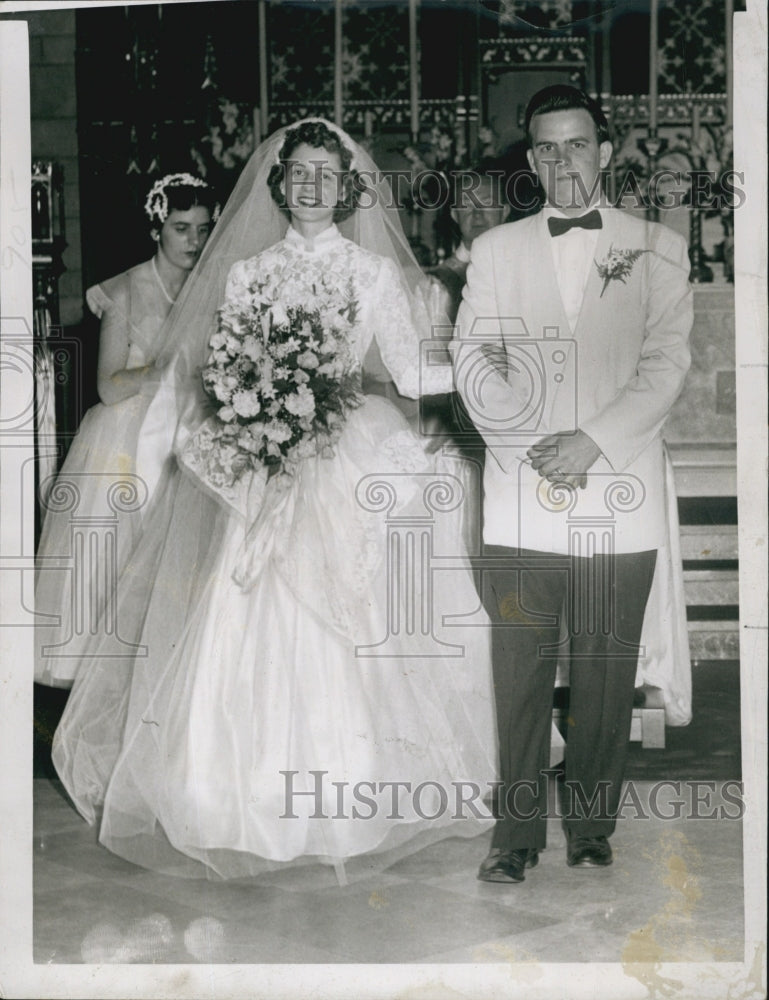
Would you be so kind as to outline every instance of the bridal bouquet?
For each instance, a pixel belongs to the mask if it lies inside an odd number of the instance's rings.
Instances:
[[[349,410],[360,404],[360,376],[350,340],[358,309],[351,281],[342,290],[329,279],[322,279],[310,287],[292,292],[267,280],[253,282],[243,297],[227,300],[219,312],[217,329],[208,342],[212,352],[202,374],[204,388],[217,407],[215,418],[208,432],[208,448],[215,448],[219,485],[232,485],[245,469],[276,465],[288,472],[302,459],[316,454],[331,455]]]

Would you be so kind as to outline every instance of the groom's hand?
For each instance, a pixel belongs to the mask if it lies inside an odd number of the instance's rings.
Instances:
[[[602,453],[591,437],[581,430],[571,433],[558,433],[546,436],[528,450],[527,454],[534,469],[544,478],[552,482],[564,483],[574,488],[585,488],[587,483],[587,472]]]

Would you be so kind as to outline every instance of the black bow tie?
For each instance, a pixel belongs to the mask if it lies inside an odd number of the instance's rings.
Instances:
[[[580,217],[567,218],[556,216],[550,216],[547,220],[548,227],[551,235],[553,237],[562,235],[574,227],[592,230],[602,229],[602,219],[599,211],[595,209]]]

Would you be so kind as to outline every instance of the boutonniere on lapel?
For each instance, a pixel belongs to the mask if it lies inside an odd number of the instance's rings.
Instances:
[[[607,255],[602,262],[594,261],[599,275],[603,282],[603,286],[599,297],[602,297],[611,281],[616,279],[626,284],[626,279],[631,273],[634,265],[641,255],[650,251],[646,249],[617,249],[610,245]]]

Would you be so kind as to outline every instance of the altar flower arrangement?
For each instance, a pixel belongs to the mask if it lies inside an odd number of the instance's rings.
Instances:
[[[487,126],[483,126],[478,129],[479,158],[493,158],[499,156],[499,140],[493,129]]]
[[[467,165],[468,150],[460,133],[455,133],[447,124],[433,124],[426,140],[417,146],[405,146],[402,151],[411,166],[413,178],[426,171],[437,171],[445,174],[453,170],[460,169]],[[492,155],[492,151],[496,151],[496,137],[490,128],[482,128],[478,133],[479,153],[480,158]]]
[[[607,255],[602,262],[594,261],[599,275],[604,283],[599,297],[602,297],[611,281],[618,280],[624,284],[631,273],[634,265],[641,255],[650,251],[646,249],[618,249],[610,245]]]
[[[689,163],[691,171],[708,171],[711,180],[704,198],[704,207],[702,213],[704,217],[719,217],[723,232],[723,242],[714,247],[714,260],[723,260],[727,280],[734,281],[734,209],[738,202],[735,195],[733,168],[733,130],[731,125],[706,124],[688,134],[680,133],[676,135],[677,144],[672,151],[684,156]],[[699,197],[704,197],[701,189]]]
[[[284,287],[278,296],[269,279],[253,281],[244,297],[226,301],[219,312],[217,329],[208,342],[212,352],[202,372],[203,387],[217,409],[213,426],[208,432],[208,447],[216,450],[217,486],[232,486],[244,471],[262,466],[278,466],[278,471],[290,473],[302,459],[316,455],[331,456],[349,411],[361,403],[359,366],[353,352],[351,334],[359,309],[350,281],[342,297],[330,278],[313,285],[309,301],[306,290],[294,296]]]
[[[409,145],[403,148],[403,155],[409,162],[412,173],[412,177],[416,176],[428,170],[428,166],[425,160],[420,153],[415,147]]]
[[[206,133],[190,147],[190,154],[198,174],[208,180],[223,196],[228,194],[243,167],[255,148],[253,121],[246,108],[225,97],[219,97],[212,113],[212,118]]]
[[[434,266],[443,256],[451,253],[453,236],[452,224],[447,211],[437,215],[433,223],[432,249],[423,242],[421,230],[422,213],[439,205],[447,206],[451,175],[458,171],[469,169],[468,150],[462,129],[456,129],[447,123],[438,122],[433,124],[425,137],[417,144],[405,146],[401,151],[410,166],[411,182],[406,195],[406,208],[411,217],[409,241],[413,252],[422,267]],[[491,128],[483,127],[477,133],[477,163],[496,154],[498,146],[497,137]],[[436,256],[435,245],[439,248]]]

